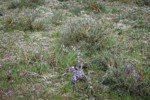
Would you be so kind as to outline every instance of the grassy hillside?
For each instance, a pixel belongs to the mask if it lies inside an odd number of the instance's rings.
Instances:
[[[0,3],[0,98],[4,100],[69,100],[150,100],[150,21],[150,4],[149,0],[1,0]],[[75,71],[79,71],[82,66],[85,77],[79,78],[79,73],[74,78]],[[76,82],[75,78],[79,79]]]

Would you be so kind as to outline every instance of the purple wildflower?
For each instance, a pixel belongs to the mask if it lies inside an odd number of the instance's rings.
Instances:
[[[137,72],[135,71],[137,70],[133,70],[133,76],[137,79],[141,78],[140,77],[140,74]]]
[[[82,78],[84,75],[84,73],[82,69],[83,63],[82,63],[78,66],[77,77],[78,78]]]
[[[132,67],[130,65],[126,65],[125,68],[126,69],[130,69]]]
[[[0,64],[0,70],[2,68],[2,64]]]
[[[83,77],[83,73],[82,70],[78,70],[77,73],[77,78],[82,78]]]
[[[70,69],[71,72],[73,72],[73,76],[72,78],[74,85],[76,83],[77,77],[77,72],[74,67],[75,66],[71,66]]]
[[[43,43],[42,44],[42,48],[46,49],[47,45]]]
[[[76,47],[75,46],[71,46],[72,50],[75,51],[76,51]]]
[[[80,63],[80,60],[78,58],[78,63]]]
[[[65,48],[65,49],[66,54],[67,53],[69,52],[68,47]]]
[[[125,73],[128,74],[132,71],[133,68],[129,65],[126,65],[125,68]]]
[[[73,72],[73,81],[76,81],[77,79],[77,75],[75,74],[77,74],[75,69]]]
[[[73,80],[72,78],[73,86],[73,91],[77,90],[76,89],[76,85],[77,77],[76,73],[77,75],[76,70],[74,70],[73,73],[73,78],[72,76]]]

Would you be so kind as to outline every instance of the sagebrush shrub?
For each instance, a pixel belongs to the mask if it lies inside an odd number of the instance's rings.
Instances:
[[[113,31],[110,26],[111,24],[106,21],[102,21],[98,22],[97,21],[92,19],[93,18],[84,18],[86,19],[80,18],[80,19],[76,19],[76,20],[69,21],[64,25],[63,30],[60,31],[61,37],[60,35],[61,39],[61,40],[64,44],[65,45],[76,45],[80,44],[80,45],[84,50],[84,48],[90,50],[94,50],[92,49],[98,50],[102,49],[107,48],[107,45],[105,45],[105,42],[108,41],[109,37]],[[110,45],[110,46],[114,44],[113,43],[111,44]]]

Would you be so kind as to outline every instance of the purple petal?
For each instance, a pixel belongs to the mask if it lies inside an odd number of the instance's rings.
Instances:
[[[74,70],[73,73],[73,80],[76,81],[77,79],[76,70]]]
[[[140,77],[140,74],[134,70],[133,71],[133,76],[137,79],[141,78]]]
[[[80,69],[77,73],[77,77],[80,78],[83,76],[83,73]]]
[[[2,68],[2,64],[0,64],[0,68]]]

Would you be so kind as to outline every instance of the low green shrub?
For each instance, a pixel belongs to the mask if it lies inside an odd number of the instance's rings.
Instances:
[[[150,79],[149,81],[150,76],[147,74],[146,74],[145,70],[149,70],[147,68],[143,70],[144,69],[137,70],[133,68],[135,67],[131,67],[128,65],[126,66],[124,67],[126,68],[113,69],[109,69],[102,78],[101,80],[102,84],[107,85],[110,87],[110,91],[117,91],[117,92],[121,97],[130,95],[131,96],[137,99],[145,99],[149,98],[150,93],[148,92],[150,92],[150,88],[149,88],[148,84],[150,84]]]

